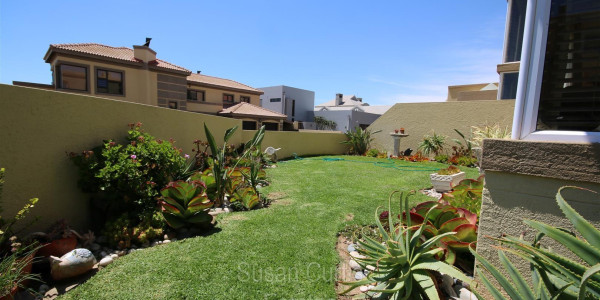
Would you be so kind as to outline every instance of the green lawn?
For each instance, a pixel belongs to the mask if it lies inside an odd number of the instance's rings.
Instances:
[[[349,224],[371,224],[374,220],[374,211],[377,206],[386,204],[390,192],[399,189],[403,190],[418,189],[430,186],[428,171],[399,170],[386,164],[377,165],[372,162],[385,163],[389,160],[362,157],[338,156],[344,161],[325,161],[320,157],[282,162],[275,169],[267,169],[271,184],[262,191],[275,197],[275,203],[268,208],[247,212],[239,212],[219,216],[218,232],[208,236],[188,239],[135,252],[119,259],[81,286],[66,294],[60,299],[230,299],[335,298],[334,283],[338,256],[335,250],[337,232]],[[417,166],[421,168],[437,168],[445,166],[438,163],[420,163],[398,162],[396,166]],[[467,178],[474,178],[478,175],[475,169],[463,168],[467,173]],[[420,194],[412,199],[419,202],[430,198]]]

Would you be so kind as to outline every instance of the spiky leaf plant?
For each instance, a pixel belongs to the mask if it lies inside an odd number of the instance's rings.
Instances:
[[[391,230],[386,230],[379,220],[378,208],[375,213],[376,223],[383,240],[382,244],[366,236],[364,241],[359,241],[359,246],[357,250],[364,258],[354,258],[361,267],[372,270],[365,279],[353,282],[341,282],[350,287],[341,293],[344,294],[363,285],[375,285],[363,296],[381,299],[426,299],[435,300],[440,298],[433,276],[433,272],[441,272],[449,275],[471,284],[472,280],[454,267],[444,262],[435,259],[436,254],[443,252],[442,248],[430,249],[444,237],[456,234],[451,232],[438,235],[423,242],[420,238],[425,228],[425,222],[417,226],[413,226],[409,217],[406,225],[394,224],[391,213],[388,214],[388,225]],[[409,214],[409,196],[415,192],[407,193],[401,192],[400,197],[400,206],[403,214]],[[396,191],[390,195],[388,205],[391,212],[391,200]]]
[[[566,188],[582,189],[577,187],[561,187],[556,195],[557,204],[578,232],[580,238],[564,229],[557,228],[541,222],[530,220],[523,221],[528,225],[538,231],[535,240],[530,244],[521,239],[508,236],[496,239],[507,247],[499,249],[501,262],[510,275],[510,279],[505,277],[483,258],[472,251],[483,269],[487,270],[498,282],[511,299],[600,299],[600,230],[592,225],[575,211],[562,197],[561,191]],[[529,287],[504,254],[504,252],[512,253],[530,263],[532,274],[533,290]],[[581,263],[541,247],[540,240],[542,236],[547,236],[571,251],[573,257],[579,257]],[[507,299],[490,283],[483,271],[477,270],[481,279],[486,287],[496,299]]]

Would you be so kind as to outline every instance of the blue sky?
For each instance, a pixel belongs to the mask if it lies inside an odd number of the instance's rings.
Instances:
[[[143,44],[147,36],[153,38],[151,45],[159,58],[194,71],[201,70],[203,74],[231,79],[256,87],[285,85],[316,91],[316,104],[333,99],[336,93],[355,94],[372,105],[387,105],[399,102],[445,101],[448,85],[488,82],[497,82],[496,65],[501,62],[507,1],[500,0],[420,1],[213,1],[12,1],[0,0],[0,83],[10,84],[13,80],[50,83],[51,73],[43,58],[50,44],[94,42],[114,46],[128,46]]]

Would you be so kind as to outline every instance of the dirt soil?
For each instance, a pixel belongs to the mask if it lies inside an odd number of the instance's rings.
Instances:
[[[343,236],[341,234],[338,238],[336,245],[336,249],[340,258],[340,262],[337,271],[336,292],[339,293],[347,289],[347,286],[340,284],[340,282],[348,282],[355,281],[354,273],[350,267],[349,262],[351,258],[347,250],[348,246],[352,243],[347,239]],[[358,288],[357,288],[344,295],[338,295],[337,299],[342,300],[346,300],[353,299],[353,296],[357,295],[361,293]]]

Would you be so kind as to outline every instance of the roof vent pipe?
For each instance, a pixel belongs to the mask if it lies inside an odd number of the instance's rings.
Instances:
[[[343,99],[343,94],[339,93],[337,95],[336,93],[335,106],[337,106],[342,105]]]

